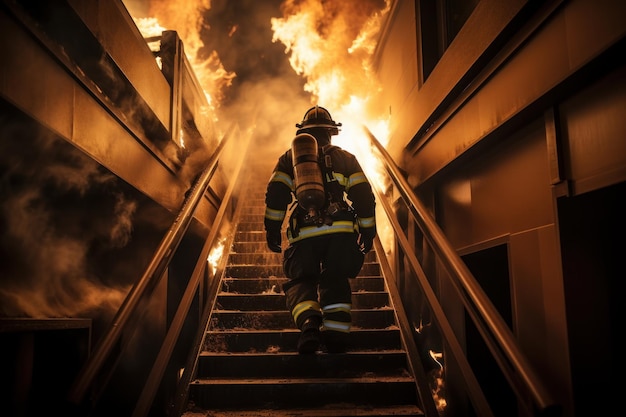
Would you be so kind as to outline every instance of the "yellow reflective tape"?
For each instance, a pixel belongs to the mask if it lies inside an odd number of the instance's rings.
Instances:
[[[318,302],[310,300],[306,300],[297,304],[292,310],[292,316],[297,323],[297,318],[304,312],[308,310],[320,311],[320,306]]]
[[[350,313],[351,311],[351,304],[345,303],[335,303],[337,304],[332,304],[322,307],[322,311],[325,313],[345,312]]]
[[[277,210],[266,207],[265,212],[265,218],[272,220],[282,221],[285,217],[286,211],[282,210]]]
[[[375,217],[368,217],[364,218],[357,218],[359,226],[363,228],[372,227],[375,225]]]
[[[333,172],[333,176],[337,181],[338,183],[344,187],[346,187],[348,183],[348,180],[343,174],[339,173]]]
[[[323,330],[332,330],[341,332],[345,333],[349,333],[351,325],[350,323],[336,321],[328,320],[324,320],[323,323]]]
[[[272,175],[270,179],[270,182],[277,182],[285,184],[288,187],[292,190],[294,190],[294,188],[293,179],[287,174],[283,172],[279,171],[275,171]]]
[[[306,238],[314,237],[334,233],[351,233],[356,231],[357,229],[353,221],[339,220],[341,221],[335,221],[330,225],[323,225],[319,227],[315,226],[309,226],[301,228],[298,236],[294,238],[291,234],[290,230],[288,230],[288,237],[290,243],[296,242]]]
[[[353,174],[349,177],[348,182],[345,189],[349,189],[354,186],[361,183],[366,183],[367,179],[364,173],[363,172],[360,172]]]

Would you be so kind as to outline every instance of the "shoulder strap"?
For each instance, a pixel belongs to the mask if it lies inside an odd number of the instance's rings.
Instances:
[[[328,144],[321,147],[320,160],[320,165],[323,172],[326,178],[324,179],[328,182],[334,180],[332,173],[332,162],[331,153],[339,148],[334,145]],[[328,174],[328,176],[325,175]]]
[[[332,168],[333,168],[332,162],[331,153],[339,148],[334,145],[328,144],[321,147],[320,158],[320,167],[323,174],[326,191],[331,203],[336,203],[343,202],[343,188],[334,176]]]

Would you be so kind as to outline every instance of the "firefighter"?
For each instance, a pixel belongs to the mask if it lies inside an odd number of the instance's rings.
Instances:
[[[267,244],[271,251],[282,253],[283,229],[289,242],[283,256],[283,270],[289,281],[283,285],[287,307],[291,313],[295,324],[301,330],[297,347],[299,354],[315,353],[323,343],[329,353],[341,353],[347,350],[351,325],[351,290],[350,279],[356,277],[363,264],[365,254],[371,250],[376,232],[374,196],[370,185],[354,155],[331,143],[331,136],[338,134],[341,123],[336,123],[324,107],[315,106],[306,111],[301,123],[296,124],[297,130],[291,147],[278,160],[267,186],[265,201],[266,208],[264,222]]]

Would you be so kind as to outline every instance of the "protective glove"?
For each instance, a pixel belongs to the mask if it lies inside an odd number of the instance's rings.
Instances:
[[[376,235],[376,227],[370,227],[368,228],[361,228],[359,237],[358,241],[360,249],[363,254],[367,254],[371,250],[373,246],[373,240]]]
[[[266,230],[266,239],[268,247],[272,252],[278,253],[282,253],[282,245],[281,247],[282,238],[280,230]]]

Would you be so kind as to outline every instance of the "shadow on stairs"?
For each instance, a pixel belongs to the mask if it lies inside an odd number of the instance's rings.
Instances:
[[[282,255],[270,252],[266,245],[263,224],[265,183],[260,183],[260,176],[250,176],[246,201],[237,216],[236,231],[225,271],[210,319],[198,362],[196,379],[190,384],[188,408],[182,417],[234,417],[269,416],[273,417],[360,416],[423,416],[419,403],[415,380],[408,370],[407,357],[375,252],[369,253],[359,276],[352,280],[353,304],[351,343],[346,353],[328,354],[323,347],[314,355],[299,355],[296,350],[299,332],[286,308],[282,286],[286,279],[282,271]]]

